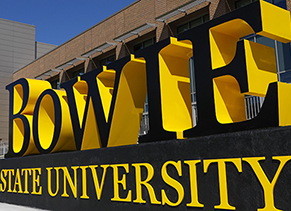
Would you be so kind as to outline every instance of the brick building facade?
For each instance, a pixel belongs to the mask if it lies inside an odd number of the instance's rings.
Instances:
[[[182,6],[193,1],[185,0],[138,0],[128,6],[68,41],[64,43],[57,48],[26,66],[13,74],[13,79],[16,80],[23,77],[34,78],[46,71],[53,69],[77,57],[82,57],[83,54],[107,42],[113,42],[118,45],[104,49],[103,52],[99,52],[90,56],[99,61],[111,55],[115,54],[117,59],[121,58],[133,52],[133,46],[149,38],[155,38],[156,43],[170,36],[175,36],[177,32],[176,28],[182,24],[198,18],[204,15],[208,15],[210,19],[217,17],[231,10],[228,5],[232,8],[234,4],[232,0],[227,0],[232,3],[227,3],[223,0],[201,1],[197,0],[197,5],[187,10],[167,19],[165,22],[157,21],[157,18]],[[140,32],[140,34],[129,37],[122,42],[116,42],[113,39],[146,23],[156,24],[156,27],[152,27]],[[75,66],[84,65],[84,72],[90,71],[94,66],[90,57],[75,64]],[[67,79],[63,79],[64,72],[59,73],[60,82]],[[74,66],[68,66],[63,71],[70,71]],[[48,77],[49,82],[57,78],[54,77]],[[99,66],[98,62],[94,62]]]
[[[137,0],[123,9],[100,22],[46,54],[33,61],[13,74],[13,81],[23,77],[40,79],[50,81],[53,88],[58,88],[61,83],[106,64],[135,52],[156,42],[158,42],[171,36],[175,37],[178,33],[201,24],[206,21],[216,18],[224,14],[250,3],[255,0],[159,0]],[[278,74],[278,78],[285,82],[291,82],[291,53],[289,44],[285,44],[272,40],[265,40],[263,36],[251,35],[250,40],[276,48]],[[247,114],[247,118],[253,118],[259,110],[263,100],[259,98],[247,98],[246,104],[250,103],[249,109]],[[274,4],[291,11],[290,0],[269,0]],[[193,112],[195,115],[195,102],[192,102]],[[146,119],[145,117],[142,121],[142,125]]]
[[[160,41],[170,36],[175,36],[177,33],[177,27],[196,19],[206,15],[211,19],[215,18],[235,9],[237,2],[243,2],[239,6],[249,3],[254,0],[198,0],[194,1],[190,0],[137,0],[123,9],[114,14],[73,38],[66,42],[47,54],[37,59],[28,65],[13,74],[13,79],[16,80],[23,77],[31,78],[35,78],[45,72],[55,68],[75,58],[82,57],[83,54],[107,42],[116,43],[116,45],[106,48],[102,52],[98,52],[83,60],[67,67],[53,77],[44,78],[50,81],[56,80],[58,77],[61,83],[69,77],[63,77],[64,73],[73,69],[79,69],[75,66],[83,66],[85,72],[92,70],[99,66],[99,61],[111,55],[115,55],[115,59],[121,58],[133,52],[133,46],[150,38],[154,38],[156,42]],[[121,42],[114,41],[114,38],[131,31],[146,23],[155,24],[156,27],[151,27],[142,31],[137,35],[133,35]],[[168,18],[163,22],[157,20],[159,17],[172,12],[190,3],[190,7],[185,11]],[[290,0],[284,1],[286,7],[290,10]],[[95,58],[95,65],[91,58]],[[195,2],[191,7],[191,2]]]

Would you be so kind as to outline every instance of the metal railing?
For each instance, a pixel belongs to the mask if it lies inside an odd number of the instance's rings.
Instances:
[[[0,158],[3,158],[4,156],[8,151],[8,142],[0,142]]]
[[[259,112],[263,104],[264,100],[264,98],[262,97],[253,96],[249,95],[246,95],[245,98],[246,118],[248,120],[253,118],[258,115]],[[139,132],[139,136],[145,135],[148,133],[149,129],[149,119],[147,106],[148,106],[146,102],[145,107],[145,112],[143,113],[143,117],[142,117],[140,130]],[[196,102],[192,103],[192,112],[193,126],[195,126],[196,125],[198,120],[197,117],[197,113]]]
[[[251,96],[247,95],[249,96],[245,96],[246,115],[246,119],[248,120],[254,118],[259,112],[261,108],[264,101],[264,99],[263,97]]]

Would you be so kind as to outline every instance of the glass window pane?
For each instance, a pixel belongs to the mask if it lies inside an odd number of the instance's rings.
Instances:
[[[279,62],[279,67],[281,72],[282,71],[291,70],[291,54],[290,43],[285,43],[277,42]]]
[[[53,89],[59,89],[59,79],[55,80],[50,82]]]
[[[209,21],[209,14],[207,14],[198,18],[196,18],[196,19],[184,24],[177,27],[177,34],[181,33],[188,30],[188,29],[193,28],[205,22]]]
[[[188,30],[189,28],[188,23],[185,24],[178,27],[177,28],[177,34],[181,33]]]
[[[280,76],[281,82],[291,83],[291,72],[284,72],[286,73],[281,73]]]
[[[261,36],[258,35],[256,38],[257,43],[259,43],[270,47],[275,48],[275,41],[269,38]]]
[[[108,64],[115,61],[116,56],[114,55],[110,56],[107,58],[107,64]]]
[[[255,42],[255,39],[254,39],[256,35],[257,34],[251,34],[240,38],[240,40],[241,40],[245,39],[250,41]]]
[[[239,0],[235,2],[235,7],[236,9],[247,5],[251,3],[253,1],[249,0]]]
[[[203,23],[209,21],[209,14],[205,15],[203,17]]]
[[[202,24],[203,20],[201,16],[200,18],[194,20],[190,22],[190,28],[193,28],[201,24]]]
[[[76,71],[74,73],[73,71],[72,78],[73,78],[77,77],[79,73],[80,72]]]
[[[100,66],[106,65],[116,60],[116,55],[114,55],[116,54],[112,55],[103,59],[101,59],[99,63],[100,63]]]
[[[149,46],[154,44],[156,39],[154,36],[153,38],[151,38],[147,40],[142,42],[135,45],[134,44],[133,51],[135,52]]]
[[[106,59],[107,58],[100,60],[100,66],[106,65],[107,64]]]
[[[147,47],[153,44],[154,44],[154,42],[153,38],[150,39],[143,42],[143,48]]]
[[[76,71],[75,70],[72,74],[72,78],[74,78],[80,75],[80,73],[84,73],[84,68],[83,68],[81,69],[80,69]]]
[[[287,9],[286,2],[285,0],[273,0],[273,4],[280,7],[284,9]]]
[[[245,38],[250,41],[255,42],[254,39],[254,35],[253,37]]]
[[[134,44],[133,51],[136,52],[142,49],[142,43],[140,43],[135,45]]]

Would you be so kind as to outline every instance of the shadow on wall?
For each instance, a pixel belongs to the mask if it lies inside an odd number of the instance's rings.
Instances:
[[[234,1],[232,0],[220,0],[215,11],[215,13],[213,17],[214,18],[216,18],[220,16],[233,10],[234,10]]]
[[[129,53],[127,47],[126,48],[125,44],[122,44],[119,55],[118,56],[117,60],[122,58],[128,55],[129,55]]]
[[[70,80],[70,79],[67,72],[66,71],[62,71],[61,73],[60,80],[61,78],[60,83],[60,84],[69,80]]]
[[[170,31],[167,25],[165,24],[164,24],[162,29],[162,33],[161,31],[159,38],[158,36],[158,41],[161,41],[169,37],[170,36],[174,36],[172,35],[171,35]]]

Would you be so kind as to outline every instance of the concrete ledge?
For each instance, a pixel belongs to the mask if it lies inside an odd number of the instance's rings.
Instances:
[[[45,211],[41,209],[39,209],[33,208],[21,206],[14,205],[5,203],[0,203],[0,210],[7,211]]]

